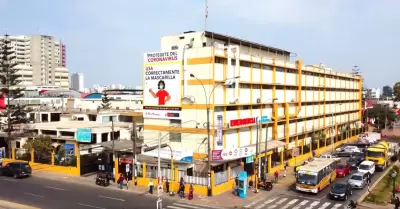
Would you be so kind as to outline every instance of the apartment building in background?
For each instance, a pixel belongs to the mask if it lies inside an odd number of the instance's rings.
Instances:
[[[22,69],[23,72],[18,72],[26,75],[21,84],[24,83],[35,85],[55,85],[64,88],[69,88],[69,73],[66,64],[66,46],[52,36],[40,35],[22,35],[20,36],[10,36],[12,50],[13,50],[16,57],[15,61],[19,64],[17,67]],[[4,39],[3,35],[0,39]]]
[[[70,78],[70,87],[74,90],[81,92],[83,92],[85,91],[84,84],[84,74],[82,73],[73,73]]]
[[[324,147],[330,149],[333,140],[338,141],[337,136],[350,128],[354,129],[361,127],[362,81],[361,76],[337,72],[322,65],[305,65],[301,59],[291,62],[290,57],[291,52],[257,43],[207,31],[191,31],[176,35],[161,37],[161,51],[146,53],[144,57],[144,95],[143,108],[145,144],[157,144],[157,139],[161,137],[163,143],[167,143],[174,149],[193,153],[193,158],[207,159],[207,109],[209,108],[211,153],[213,161],[236,161],[254,155],[257,138],[261,144],[261,153],[268,149],[268,172],[272,161],[282,165],[283,161],[293,159],[293,150],[297,149],[300,155]],[[313,135],[324,136],[315,141],[311,139]],[[352,131],[348,131],[348,137],[356,134]]]

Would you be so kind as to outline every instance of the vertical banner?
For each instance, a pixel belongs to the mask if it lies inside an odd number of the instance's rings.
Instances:
[[[175,119],[179,119],[181,110],[181,89],[182,75],[181,77],[182,59],[180,51],[168,51],[166,52],[159,52],[145,53],[144,58],[144,80],[143,117],[146,118]]]
[[[217,115],[217,130],[215,144],[215,150],[222,150],[223,148],[223,116],[221,115]]]

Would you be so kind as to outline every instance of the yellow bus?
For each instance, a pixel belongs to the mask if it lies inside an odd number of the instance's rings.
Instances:
[[[296,191],[307,192],[317,194],[336,179],[336,165],[340,160],[340,158],[317,158],[301,167],[296,174]]]

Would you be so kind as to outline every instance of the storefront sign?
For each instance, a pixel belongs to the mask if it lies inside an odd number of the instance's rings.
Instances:
[[[188,162],[192,162],[193,160],[193,151],[188,150],[184,149],[177,148],[172,150],[173,159],[177,161]],[[160,158],[165,159],[171,159],[171,151],[167,146],[166,148],[162,148],[160,152]],[[146,152],[144,152],[143,155],[145,155],[153,157],[158,157],[158,149],[156,149]]]
[[[257,123],[256,118],[257,117],[250,117],[252,118],[248,118],[238,119],[230,120],[230,127],[238,127],[242,126],[253,125]]]
[[[213,161],[222,160],[221,153],[222,155],[222,150],[213,150],[212,153],[212,159]]]
[[[78,128],[76,134],[76,141],[79,142],[83,142],[90,143],[91,141],[91,135],[92,133],[90,128]]]
[[[221,115],[217,115],[217,131],[216,138],[215,149],[218,150],[223,149],[223,116]]]
[[[230,160],[234,159],[243,158],[247,157],[252,156],[255,154],[255,147],[244,147],[242,148],[234,148],[226,149],[222,150],[221,157],[224,160]]]

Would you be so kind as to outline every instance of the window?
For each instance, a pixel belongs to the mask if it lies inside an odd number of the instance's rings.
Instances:
[[[181,142],[181,133],[169,132],[169,138],[170,142]]]
[[[223,64],[224,63],[224,59],[219,57],[215,57],[215,63]]]
[[[256,69],[260,69],[260,64],[256,63],[252,63],[252,68]]]
[[[240,110],[249,110],[251,106],[246,106],[248,105],[244,106],[240,106]]]
[[[250,67],[251,63],[246,61],[241,61],[240,64],[241,67]]]
[[[284,72],[284,69],[279,67],[277,67],[276,70],[276,72]]]
[[[221,112],[225,109],[223,107],[214,107],[214,112]]]
[[[264,70],[272,70],[271,66],[265,65],[263,65],[262,68]]]

